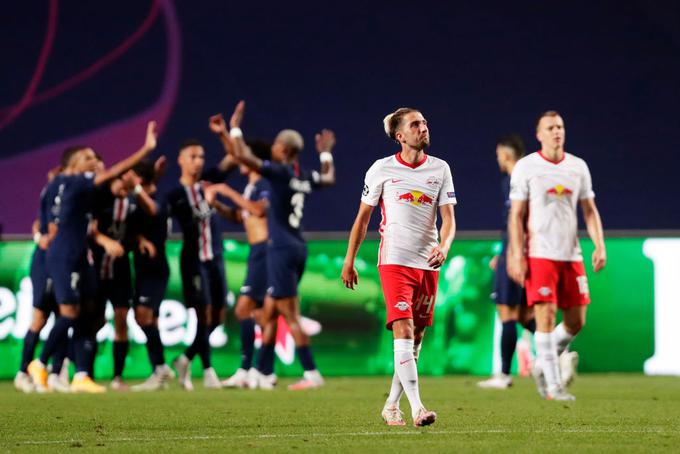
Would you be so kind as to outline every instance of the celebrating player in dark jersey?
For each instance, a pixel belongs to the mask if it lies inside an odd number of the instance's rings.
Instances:
[[[334,184],[335,174],[331,150],[336,142],[332,131],[324,130],[316,136],[316,145],[321,159],[321,172],[302,172],[297,159],[304,145],[301,135],[295,130],[283,130],[277,136],[272,147],[272,161],[264,161],[253,155],[243,140],[240,126],[243,116],[245,104],[242,100],[237,106],[230,120],[231,129],[228,134],[224,119],[219,114],[210,118],[211,130],[218,134],[226,150],[243,164],[260,173],[271,184],[270,209],[268,213],[269,237],[267,256],[267,272],[268,288],[264,309],[265,319],[274,320],[280,313],[288,324],[296,344],[296,352],[304,370],[304,378],[288,388],[294,390],[321,387],[324,381],[316,367],[309,345],[309,338],[303,331],[300,324],[299,299],[297,287],[303,273],[307,255],[307,247],[301,233],[301,226],[305,197],[317,188]]]
[[[160,306],[165,294],[169,278],[169,268],[165,251],[165,244],[168,232],[168,216],[167,205],[157,195],[156,183],[165,168],[165,157],[160,157],[155,164],[148,161],[142,161],[133,168],[134,174],[138,179],[135,183],[133,192],[137,194],[147,194],[154,201],[151,211],[137,210],[129,221],[129,233],[137,242],[137,247],[133,248],[133,253],[135,270],[134,301],[136,321],[147,337],[146,346],[153,373],[145,382],[131,387],[132,391],[152,391],[166,388],[168,380],[174,377],[174,373],[165,362],[164,349],[160,336],[158,321]]]
[[[270,185],[259,173],[244,165],[240,165],[241,174],[248,176],[248,183],[242,195],[225,184],[217,184],[206,188],[206,197],[211,200],[218,193],[228,198],[240,208],[239,219],[243,224],[250,247],[247,273],[236,304],[235,313],[240,325],[241,345],[241,365],[234,375],[223,382],[223,386],[227,387],[272,389],[276,380],[273,370],[275,349],[276,321],[266,321],[262,327],[262,346],[259,352],[256,368],[251,367],[254,353],[255,323],[263,306],[267,287],[266,259],[268,234],[267,221],[267,211],[269,204]],[[271,156],[270,144],[260,141],[251,141],[247,144],[258,158],[265,160]]]
[[[39,391],[44,392],[50,389],[65,392],[69,391],[68,379],[61,377],[62,363],[57,356],[63,357],[63,346],[55,356],[52,369],[47,381],[48,389],[43,388],[41,384],[34,385],[27,371],[28,365],[32,361],[39,338],[40,333],[46,324],[50,313],[54,312],[58,316],[58,308],[55,300],[51,281],[47,276],[45,261],[46,251],[56,232],[48,233],[48,221],[55,195],[55,186],[49,184],[61,170],[60,166],[48,174],[48,182],[41,192],[38,216],[33,225],[33,232],[36,245],[31,261],[30,276],[32,284],[34,309],[31,324],[24,338],[21,364],[14,381],[15,387],[19,390],[25,392]]]
[[[110,185],[105,185],[97,191],[94,213],[96,229],[118,243],[122,249],[123,254],[110,255],[101,247],[97,245],[92,247],[98,282],[97,294],[98,304],[103,315],[107,299],[114,307],[114,337],[113,348],[114,372],[111,388],[118,391],[123,391],[128,389],[122,378],[125,361],[129,347],[127,328],[127,315],[133,300],[132,275],[128,253],[132,249],[137,249],[138,244],[145,248],[148,242],[140,235],[131,235],[128,228],[128,220],[140,210],[148,212],[155,209],[155,202],[142,190],[133,190],[138,177],[130,171],[120,178],[113,180]]]
[[[214,199],[212,205],[206,201],[201,181],[221,182],[225,179],[228,164],[225,158],[218,167],[203,173],[205,155],[203,147],[198,141],[191,140],[185,142],[180,148],[178,162],[181,170],[180,185],[167,194],[167,199],[170,215],[176,219],[180,226],[183,236],[183,243],[180,258],[180,267],[185,304],[196,309],[197,325],[194,342],[172,363],[178,372],[178,378],[181,386],[187,390],[193,390],[190,372],[190,362],[196,354],[200,355],[204,370],[204,387],[213,389],[221,388],[221,384],[211,364],[211,350],[209,342],[210,333],[223,322],[225,313],[226,289],[226,281],[223,257],[223,244],[215,213],[235,219],[235,210]]]
[[[507,246],[508,241],[507,232],[507,222],[511,204],[509,196],[510,192],[510,176],[517,161],[525,155],[525,149],[522,139],[516,135],[510,135],[499,139],[496,148],[496,155],[498,164],[503,176],[501,185],[503,197],[501,248],[501,252],[492,259],[490,266],[495,272],[493,299],[496,305],[502,325],[502,331],[500,340],[501,362],[501,372],[490,379],[477,383],[481,388],[500,389],[506,389],[512,385],[512,379],[510,375],[511,364],[517,344],[517,325],[518,321],[527,329],[533,333],[536,325],[533,316],[533,309],[527,307],[525,289],[507,276],[506,260]]]
[[[48,337],[39,360],[35,360],[29,364],[28,371],[35,383],[46,384],[46,364],[67,336],[69,328],[73,327],[80,309],[81,291],[86,292],[86,272],[88,259],[87,248],[87,235],[90,222],[94,189],[99,186],[126,171],[150,153],[156,146],[155,122],[149,122],[147,129],[145,142],[141,149],[134,154],[100,173],[94,174],[97,162],[95,154],[91,148],[79,147],[75,150],[70,150],[70,155],[65,158],[67,165],[64,173],[56,177],[53,183],[57,185],[57,194],[55,198],[56,217],[54,227],[57,233],[47,252],[46,259],[48,274],[52,280],[60,315]],[[102,392],[106,389],[94,383],[87,372],[89,361],[86,357],[86,352],[78,342],[86,337],[80,333],[86,328],[76,324],[74,328],[74,336],[76,360],[76,374],[71,386],[73,391],[90,392]]]

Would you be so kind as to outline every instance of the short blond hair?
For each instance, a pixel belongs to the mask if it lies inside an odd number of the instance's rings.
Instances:
[[[399,127],[402,123],[403,117],[409,113],[416,112],[420,112],[416,109],[407,107],[401,107],[386,116],[383,121],[384,127],[385,132],[388,137],[396,141],[396,132]]]
[[[290,129],[284,129],[277,134],[275,141],[283,143],[286,148],[290,151],[294,153],[299,153],[303,150],[304,146],[304,141],[302,135],[298,131]]]

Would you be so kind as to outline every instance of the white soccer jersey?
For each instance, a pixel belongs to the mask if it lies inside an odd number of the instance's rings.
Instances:
[[[381,237],[378,265],[393,264],[428,270],[432,269],[427,262],[432,249],[438,245],[438,234],[436,226],[438,206],[457,203],[451,172],[448,164],[443,160],[426,155],[420,163],[409,164],[402,160],[400,154],[396,154],[376,161],[366,173],[362,202],[372,206],[380,205],[382,218],[379,230]]]
[[[528,200],[527,245],[529,257],[540,258],[563,261],[581,261],[582,257],[577,232],[577,205],[579,200],[594,198],[590,173],[585,161],[566,152],[561,162],[550,161],[539,152],[535,152],[519,160],[512,171],[510,200]]]

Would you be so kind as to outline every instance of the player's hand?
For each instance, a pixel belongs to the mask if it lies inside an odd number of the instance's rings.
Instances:
[[[123,174],[121,178],[126,188],[130,191],[134,189],[137,184],[142,185],[142,180],[137,173],[132,170],[130,170]]]
[[[447,256],[447,252],[442,249],[440,245],[437,245],[431,252],[430,256],[428,258],[428,265],[431,267],[436,269],[441,267],[445,261]]]
[[[220,184],[204,185],[203,189],[206,201],[210,206],[213,206],[216,200],[217,194],[220,193],[220,190],[227,186],[225,185],[227,184],[221,183]]]
[[[107,238],[104,242],[103,246],[105,250],[106,254],[114,258],[118,258],[124,255],[125,251],[122,245],[117,241]]]
[[[592,265],[595,272],[599,272],[605,267],[607,259],[606,252],[604,248],[596,248],[592,255]]]
[[[143,237],[140,237],[138,247],[141,254],[147,255],[151,258],[155,258],[157,252],[156,248],[152,242]]]
[[[209,127],[212,132],[219,135],[227,133],[227,129],[225,120],[221,114],[217,114],[210,117],[209,122]]]
[[[149,121],[147,125],[146,137],[144,147],[146,151],[150,151],[155,149],[157,145],[157,125],[155,121]]]
[[[509,277],[514,281],[523,286],[525,283],[527,271],[527,264],[526,257],[522,256],[516,257],[509,255],[507,259],[507,272]]]
[[[231,116],[229,124],[230,128],[235,128],[240,127],[243,120],[245,109],[245,101],[241,99],[237,104],[234,111]]]
[[[167,167],[167,159],[165,155],[161,155],[154,163],[155,180],[157,181],[165,174]]]
[[[37,244],[40,249],[45,250],[49,247],[50,242],[50,238],[49,235],[41,235],[39,240]]]
[[[358,284],[358,274],[356,269],[353,263],[344,263],[342,271],[341,278],[345,287],[354,290],[354,286]]]
[[[499,259],[499,257],[500,256],[496,255],[490,260],[489,264],[489,268],[493,271],[495,272],[496,271]]]
[[[315,134],[316,149],[318,153],[327,152],[331,152],[336,143],[336,139],[333,131],[329,129],[323,129],[320,133]]]

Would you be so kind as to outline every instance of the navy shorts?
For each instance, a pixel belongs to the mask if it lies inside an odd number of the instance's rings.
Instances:
[[[507,273],[507,265],[505,251],[499,255],[494,280],[494,291],[491,296],[495,304],[502,304],[510,307],[514,307],[520,305],[526,305],[526,293],[523,287],[518,284],[509,277]]]
[[[267,241],[251,245],[248,260],[246,277],[240,290],[240,294],[249,297],[255,301],[258,307],[262,307],[267,288]]]
[[[226,305],[227,286],[224,263],[222,256],[216,256],[211,260],[203,262],[196,260],[180,260],[180,266],[185,303],[186,307],[201,308],[207,306],[212,306],[216,309],[220,309]]]
[[[32,258],[30,272],[30,278],[32,283],[33,293],[33,307],[47,313],[53,312],[58,313],[58,307],[53,290],[52,279],[48,277],[45,261],[46,251],[36,247]]]
[[[307,248],[305,243],[300,243],[281,246],[269,246],[267,252],[267,295],[277,299],[298,296],[298,285],[304,272],[307,255]]]
[[[46,262],[48,275],[51,279],[55,297],[58,304],[69,305],[80,304],[81,298],[90,297],[97,287],[96,278],[92,266],[88,252],[86,251],[79,256],[71,257],[65,256],[58,254],[47,255]]]
[[[164,298],[169,278],[169,274],[150,274],[138,272],[136,276],[135,291],[135,305],[137,305],[150,308],[153,311],[154,317],[158,317],[160,306]]]
[[[114,308],[128,308],[132,306],[133,302],[133,292],[130,262],[128,254],[122,255],[122,257],[115,259],[105,256],[97,258],[95,262],[99,284],[98,294],[100,299],[104,301],[109,300]]]

